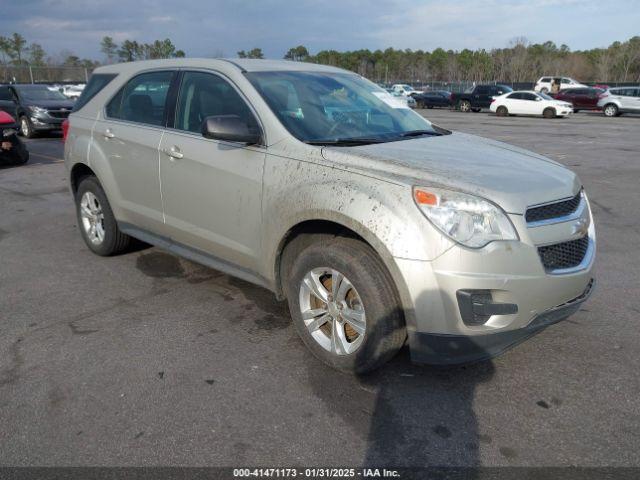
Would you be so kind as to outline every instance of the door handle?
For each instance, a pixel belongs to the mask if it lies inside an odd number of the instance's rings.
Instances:
[[[104,137],[106,139],[111,139],[115,137],[115,135],[110,128],[108,128],[105,130]]]
[[[182,159],[184,155],[183,154],[177,146],[173,146],[169,149],[165,149],[162,151],[170,157],[176,159]]]

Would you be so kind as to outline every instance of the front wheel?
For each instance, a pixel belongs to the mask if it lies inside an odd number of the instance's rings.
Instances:
[[[555,118],[556,116],[556,112],[554,108],[546,108],[543,112],[543,117],[548,119],[551,118]]]
[[[461,112],[463,112],[467,113],[471,111],[471,104],[469,101],[465,100],[464,100],[459,103],[459,108]]]
[[[30,121],[26,116],[22,116],[21,118],[20,116],[20,134],[26,138],[32,138],[36,135],[35,134],[33,127]]]
[[[315,356],[328,365],[342,371],[360,374],[376,369],[393,357],[403,345],[406,338],[404,319],[393,283],[385,267],[375,252],[367,245],[355,239],[340,237],[322,239],[309,245],[298,253],[287,276],[286,285],[289,308],[297,331],[303,341]]]
[[[89,249],[98,255],[107,256],[119,253],[127,249],[132,238],[121,232],[118,227],[117,222],[109,204],[105,193],[96,177],[87,177],[79,184],[75,199],[78,225],[84,240]]]

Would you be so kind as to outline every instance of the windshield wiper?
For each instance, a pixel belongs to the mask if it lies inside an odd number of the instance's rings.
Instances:
[[[398,134],[398,136],[403,138],[421,136],[423,135],[438,136],[442,134],[438,132],[431,130],[412,130],[414,131],[409,131],[401,133]]]
[[[354,137],[352,138],[344,138],[321,140],[312,140],[306,141],[304,142],[311,145],[330,146],[354,146],[371,144],[378,143],[384,143],[390,141],[389,139],[374,138]]]

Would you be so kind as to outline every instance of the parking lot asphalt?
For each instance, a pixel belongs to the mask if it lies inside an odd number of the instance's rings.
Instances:
[[[593,206],[598,236],[597,287],[592,299],[575,315],[494,360],[469,366],[442,368],[411,365],[406,349],[383,370],[360,379],[335,372],[312,358],[296,335],[285,308],[267,291],[150,247],[112,258],[96,257],[85,247],[78,232],[59,138],[28,141],[33,159],[27,166],[0,168],[0,465],[109,465],[322,466],[525,465],[640,466],[640,281],[640,117],[605,118],[599,114],[581,113],[567,119],[499,118],[488,114],[427,110],[420,112],[441,126],[505,141],[545,154],[578,172]]]

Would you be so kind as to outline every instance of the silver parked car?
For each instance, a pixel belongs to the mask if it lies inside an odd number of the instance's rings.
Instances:
[[[319,359],[340,370],[364,373],[385,363],[408,341],[414,361],[449,365],[489,358],[575,312],[591,292],[596,239],[589,203],[579,178],[563,166],[540,155],[502,143],[438,128],[376,85],[351,72],[327,66],[286,61],[174,59],[104,66],[96,70],[71,117],[64,150],[81,233],[89,249],[102,256],[124,252],[132,236],[273,291],[278,299],[286,299],[299,337]]]
[[[624,113],[640,113],[640,85],[633,87],[623,87],[611,88],[603,93],[597,105],[602,110],[605,116],[610,117],[618,116]]]

